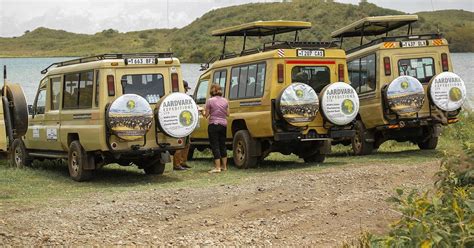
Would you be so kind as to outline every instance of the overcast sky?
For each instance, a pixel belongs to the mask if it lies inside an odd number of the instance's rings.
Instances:
[[[183,27],[202,15],[209,10],[226,6],[235,5],[252,2],[273,2],[269,0],[166,0],[0,0],[0,37],[21,36],[25,30],[32,30],[38,27],[45,27],[79,33],[85,33],[92,34],[110,28],[116,29],[122,32],[156,28],[177,27]],[[412,13],[414,12],[444,9],[462,9],[474,11],[474,0],[368,0],[382,7],[390,8]],[[357,4],[360,0],[335,0],[339,2]]]

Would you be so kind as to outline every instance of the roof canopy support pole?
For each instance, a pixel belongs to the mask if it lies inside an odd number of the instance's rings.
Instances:
[[[242,52],[245,51],[246,45],[247,35],[245,31],[244,34],[244,38]]]
[[[227,36],[224,36],[223,48],[222,52],[222,56],[220,57],[224,57],[225,53],[226,43]]]
[[[363,43],[364,34],[365,22],[362,26],[361,33],[360,45],[364,44]]]
[[[413,34],[412,33],[412,27],[410,22],[408,26],[408,30],[407,35]]]
[[[298,38],[298,30],[295,31],[295,36],[294,41],[297,42]]]
[[[340,39],[340,49],[342,49],[343,39],[345,37],[341,36]]]
[[[272,45],[276,44],[275,43],[276,33],[274,30],[272,38]]]

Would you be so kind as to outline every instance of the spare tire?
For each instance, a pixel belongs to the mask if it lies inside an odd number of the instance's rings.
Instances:
[[[413,115],[420,111],[424,103],[425,93],[422,85],[419,80],[413,77],[409,76],[399,76],[390,83],[387,88],[386,93],[386,99],[388,107],[399,116],[408,116]]]
[[[279,114],[285,121],[291,125],[301,127],[306,126],[315,119],[317,114],[319,110],[319,100],[317,95],[313,88],[306,84],[302,83],[293,83],[286,87],[281,93],[276,102],[276,107]]]
[[[13,128],[14,138],[19,138],[25,135],[27,131],[28,127],[28,107],[25,95],[22,88],[19,84],[7,84],[6,89],[6,94],[8,101],[11,105],[10,110],[12,122],[13,122],[11,126]],[[3,107],[7,110],[7,105]]]
[[[321,107],[323,116],[330,122],[333,124],[342,126],[351,123],[356,117],[359,111],[359,99],[358,95],[356,91],[350,84],[342,82],[336,82],[328,85],[324,87],[320,94],[321,98]]]
[[[454,111],[460,108],[463,104],[466,98],[466,87],[464,82],[457,74],[450,72],[444,72],[439,74],[432,79],[429,85],[429,93],[431,101],[440,109],[446,111]]]
[[[177,92],[168,95],[164,97],[158,102],[157,112],[158,128],[168,136],[176,138],[181,138],[189,136],[194,131],[198,124],[199,120],[199,116],[198,107],[192,98],[186,94]]]
[[[148,102],[141,96],[134,94],[125,94],[114,100],[107,111],[107,124],[112,133],[124,140],[129,141],[137,140],[143,138],[152,126],[153,116],[152,110]]]

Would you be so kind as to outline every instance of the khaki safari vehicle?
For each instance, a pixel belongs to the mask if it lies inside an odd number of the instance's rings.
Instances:
[[[14,140],[11,149],[12,163],[18,166],[28,165],[35,158],[67,159],[70,176],[75,180],[80,181],[88,179],[94,170],[108,163],[117,163],[121,165],[136,165],[148,174],[162,174],[169,159],[169,153],[184,147],[188,135],[193,131],[198,122],[198,109],[192,98],[183,93],[184,89],[179,61],[169,53],[147,53],[143,54],[107,54],[55,63],[41,72],[46,75],[40,82],[29,120],[27,132],[23,139],[19,138]]]
[[[457,118],[466,95],[466,89],[463,81],[458,75],[454,74],[447,40],[440,34],[430,34],[414,35],[412,24],[418,20],[418,15],[399,15],[397,16],[381,16],[364,18],[332,33],[333,38],[339,38],[342,46],[343,39],[349,37],[360,37],[360,45],[347,51],[349,77],[352,84],[359,94],[361,107],[357,118],[356,129],[357,134],[352,140],[352,146],[355,154],[360,155],[369,154],[375,150],[386,140],[410,141],[418,145],[420,149],[436,149],[441,126],[457,122]],[[393,36],[388,33],[407,26],[408,30]],[[376,37],[369,42],[363,45],[364,39],[368,36]]]
[[[240,168],[253,167],[271,152],[279,152],[283,154],[296,154],[307,162],[323,162],[330,149],[331,139],[349,138],[355,133],[352,129],[352,123],[358,111],[359,103],[355,90],[348,84],[345,52],[329,42],[301,42],[298,38],[298,31],[311,28],[311,23],[291,21],[259,21],[212,32],[213,36],[223,37],[224,43],[222,54],[211,66],[204,65],[205,72],[201,75],[193,97],[202,108],[209,97],[210,84],[219,84],[223,89],[224,95],[229,101],[230,115],[227,128],[228,145],[233,151],[234,164]],[[192,149],[203,149],[209,146],[207,127],[209,121],[201,116],[200,126],[191,136]],[[226,38],[233,36],[243,37],[243,47],[240,53],[225,53]],[[269,37],[274,37],[259,48],[246,49],[247,37]],[[295,31],[294,40],[292,34],[287,34],[291,41],[275,41],[276,35]]]

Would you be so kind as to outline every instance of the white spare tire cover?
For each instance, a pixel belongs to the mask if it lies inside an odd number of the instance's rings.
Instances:
[[[151,127],[153,119],[153,112],[148,102],[141,96],[134,94],[125,94],[113,101],[107,113],[107,123],[110,129],[115,135],[124,140],[131,141],[139,139],[143,137]]]
[[[281,94],[277,102],[277,107],[280,114],[288,123],[294,126],[307,126],[310,122],[314,120],[316,116],[319,109],[319,102],[318,97],[316,93],[313,88],[306,84],[300,83],[293,83],[284,89]]]
[[[355,90],[352,86],[346,83],[342,82],[336,82],[328,85],[321,91],[321,106],[322,112],[325,118],[332,123],[336,125],[346,125],[353,121],[356,117],[358,113],[360,104],[358,95]]]
[[[447,111],[454,111],[460,108],[463,104],[466,98],[466,89],[464,81],[456,74],[451,72],[444,72],[439,74],[432,79],[429,88],[430,98],[435,105],[442,110]]]
[[[419,80],[413,77],[409,76],[399,76],[389,84],[386,93],[386,97],[388,106],[392,111],[401,116],[407,116],[415,114],[420,111],[423,105],[425,95],[423,87]]]
[[[158,124],[160,129],[167,135],[176,138],[182,138],[190,135],[194,131],[198,124],[199,118],[199,114],[197,105],[191,97],[183,93],[173,93],[160,100],[158,108]]]

